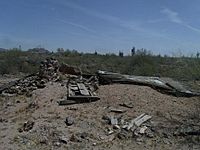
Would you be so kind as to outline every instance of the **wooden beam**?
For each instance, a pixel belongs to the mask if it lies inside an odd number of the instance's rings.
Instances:
[[[79,89],[81,94],[85,96],[89,96],[90,94],[87,89],[83,83],[77,83]]]

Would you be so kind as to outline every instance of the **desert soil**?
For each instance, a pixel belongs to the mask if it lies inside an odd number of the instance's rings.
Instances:
[[[97,92],[100,100],[95,102],[61,106],[59,106],[57,102],[65,97],[67,89],[61,83],[53,82],[48,82],[45,88],[33,91],[33,95],[30,98],[23,95],[17,95],[13,97],[0,96],[0,149],[4,150],[41,149],[41,150],[48,149],[95,149],[107,149],[111,150],[122,149],[175,149],[200,149],[200,135],[190,135],[180,136],[174,135],[175,132],[180,130],[195,129],[200,130],[200,97],[194,97],[189,98],[181,97],[176,97],[160,93],[150,87],[134,85],[127,85],[117,84],[100,86]],[[102,119],[103,116],[112,116],[120,117],[128,121],[138,116],[143,113],[153,116],[147,125],[153,132],[154,136],[150,138],[144,135],[140,135],[132,137],[118,138],[117,133],[119,129],[113,129],[114,133],[110,135],[107,134],[108,130],[111,126]],[[20,129],[26,121],[30,121],[34,122],[33,128],[28,131],[19,132]],[[125,112],[119,114],[110,111],[109,107],[112,107],[125,110]],[[66,117],[72,118],[72,125],[69,126],[65,124]],[[119,105],[125,102],[126,103],[130,103],[134,108],[127,108]]]

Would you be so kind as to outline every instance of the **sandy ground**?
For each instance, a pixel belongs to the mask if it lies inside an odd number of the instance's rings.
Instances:
[[[187,98],[170,96],[171,95],[162,94],[149,87],[134,85],[120,85],[120,84],[100,86],[97,92],[101,100],[91,103],[77,104],[65,106],[59,106],[57,102],[58,101],[65,97],[67,88],[59,83],[47,83],[46,88],[33,91],[32,97],[21,96],[9,97],[0,97],[0,111],[1,115],[0,120],[0,149],[5,150],[9,149],[13,150],[32,149],[100,149],[111,149],[109,150],[121,149],[200,149],[200,136],[174,136],[174,132],[179,129],[194,128],[200,129],[200,98],[198,97]],[[134,137],[130,137],[122,139],[118,138],[116,134],[118,131],[113,129],[114,133],[110,135],[107,134],[110,125],[103,120],[102,117],[111,115],[122,118],[128,121],[143,113],[146,113],[152,116],[149,127],[154,132],[154,137],[150,138],[144,136]],[[19,132],[19,128],[21,128],[26,121],[33,121],[34,123],[33,128],[29,131]],[[110,111],[109,107],[119,108],[125,110],[125,112],[120,114],[116,113]],[[74,122],[70,127],[65,124],[66,117],[72,117]],[[133,104],[133,108],[127,108],[119,105],[124,102]]]

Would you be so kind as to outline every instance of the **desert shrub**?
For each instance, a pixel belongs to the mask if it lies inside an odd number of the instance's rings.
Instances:
[[[131,57],[129,64],[126,68],[128,69],[131,74],[148,76],[152,76],[152,75],[156,74],[158,69],[157,68],[156,60],[151,56],[143,55],[137,55],[133,57]]]
[[[37,72],[41,61],[48,57],[52,57],[57,58],[59,62],[63,62],[73,66],[80,67],[84,73],[94,73],[98,70],[103,70],[122,73],[123,74],[153,76],[171,77],[180,80],[200,80],[200,59],[196,58],[180,57],[182,58],[170,57],[165,57],[149,55],[139,55],[119,57],[119,56],[112,54],[101,55],[99,54],[89,54],[79,53],[75,50],[68,50],[62,53],[57,53],[41,54],[33,53],[22,51],[15,49],[5,52],[0,52],[0,74],[18,74],[19,72],[28,73],[33,73]]]

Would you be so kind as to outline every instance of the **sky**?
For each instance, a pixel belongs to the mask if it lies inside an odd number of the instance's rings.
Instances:
[[[0,0],[0,47],[9,48],[18,47],[20,44],[24,50],[35,47],[43,47],[50,50],[56,50],[57,48],[72,49],[76,49],[83,52],[92,52],[96,51],[102,53],[118,53],[120,50],[127,54],[134,45],[137,49],[142,48],[146,48],[156,54],[184,54],[186,55],[200,51],[200,21],[199,17],[200,11],[200,0],[194,0],[191,1],[187,0]]]

